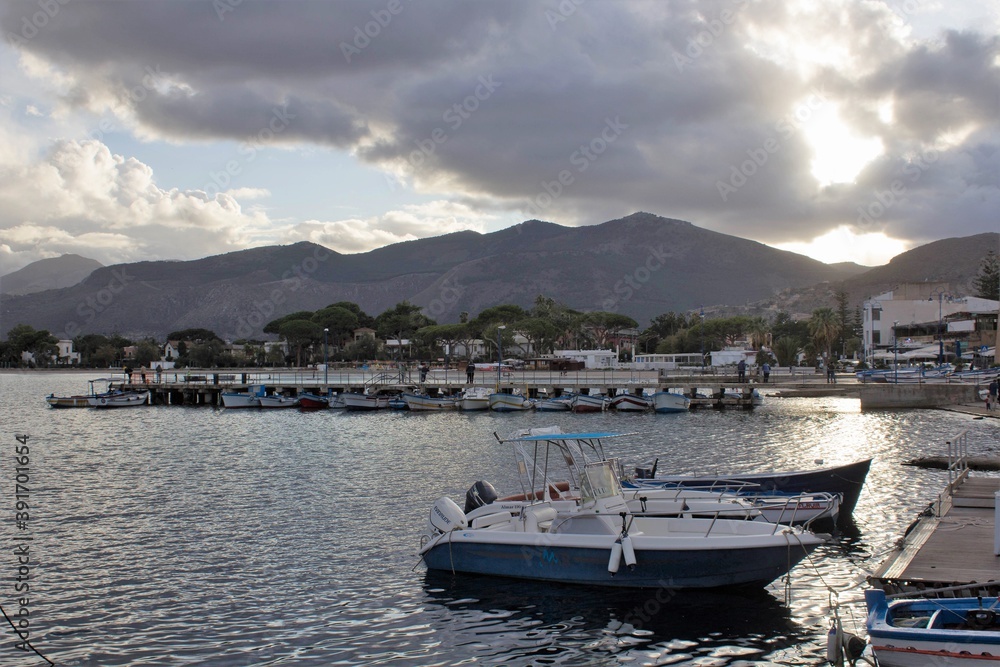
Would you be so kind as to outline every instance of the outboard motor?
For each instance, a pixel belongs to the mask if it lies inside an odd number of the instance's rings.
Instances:
[[[498,497],[496,490],[490,482],[479,480],[467,491],[464,510],[466,514],[478,508],[491,503],[495,501]]]
[[[656,473],[658,462],[658,458],[653,461],[648,461],[641,465],[635,467],[635,475],[636,479],[653,479]]]

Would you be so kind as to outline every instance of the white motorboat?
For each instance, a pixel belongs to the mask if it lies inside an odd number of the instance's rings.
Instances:
[[[691,404],[690,399],[682,394],[668,391],[661,391],[653,394],[652,398],[654,411],[658,413],[677,413],[689,411]]]
[[[136,407],[147,405],[149,401],[150,393],[147,389],[143,391],[119,391],[102,394],[89,397],[88,401],[91,407],[102,408],[113,408]]]
[[[621,393],[612,398],[609,405],[610,408],[620,411],[638,411],[640,412],[649,410],[653,406],[652,398],[643,394],[629,393]]]
[[[429,411],[452,410],[458,408],[458,400],[454,397],[434,397],[426,395],[403,393],[402,398],[410,411]]]
[[[260,406],[259,395],[255,393],[243,392],[221,392],[221,398],[223,407],[230,409],[239,408],[254,408]]]
[[[534,402],[518,393],[501,393],[490,393],[488,400],[490,409],[499,412],[525,411],[530,410],[534,407]]]
[[[461,396],[460,403],[460,408],[465,411],[471,411],[488,410],[490,406],[489,402],[490,390],[485,387],[477,386],[466,389]]]
[[[419,552],[428,569],[596,586],[643,587],[701,588],[732,586],[763,586],[784,574],[825,540],[806,530],[764,522],[718,518],[674,518],[638,516],[630,510],[621,488],[617,465],[605,456],[601,440],[617,434],[605,433],[562,434],[555,428],[518,433],[506,441],[513,445],[522,493],[500,499],[488,483],[478,482],[468,491],[465,511],[449,498],[441,498],[433,504]],[[559,492],[553,480],[556,473],[568,479],[566,492]]]

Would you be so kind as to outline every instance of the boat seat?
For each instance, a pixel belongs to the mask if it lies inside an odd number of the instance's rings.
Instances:
[[[513,515],[508,511],[503,511],[485,515],[473,519],[471,526],[472,529],[478,529],[490,527],[500,528],[499,524],[508,523],[512,521]]]
[[[525,522],[525,532],[547,532],[557,515],[556,510],[548,505],[542,505],[538,506],[532,506],[525,508],[523,514]]]

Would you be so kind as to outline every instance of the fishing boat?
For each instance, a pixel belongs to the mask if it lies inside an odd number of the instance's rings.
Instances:
[[[490,410],[498,412],[505,412],[524,411],[531,410],[534,406],[534,402],[518,393],[504,393],[500,392],[490,394],[488,399]]]
[[[573,393],[568,393],[558,396],[537,401],[535,408],[537,411],[548,412],[563,412],[570,411],[572,407],[572,403]]]
[[[871,464],[871,458],[843,465],[816,469],[783,472],[739,473],[716,475],[657,475],[657,460],[635,467],[635,482],[641,485],[679,485],[720,490],[730,489],[748,495],[772,496],[776,493],[796,495],[814,493],[828,493],[839,496],[839,521],[843,522],[851,517],[857,503]]]
[[[150,392],[146,390],[142,391],[116,391],[89,397],[88,400],[90,406],[103,409],[106,408],[114,408],[137,407],[147,405],[149,401]]]
[[[265,394],[265,387],[262,385],[252,387],[246,392],[221,392],[221,398],[223,407],[230,409],[239,408],[251,408],[260,407],[259,398]]]
[[[609,404],[609,408],[621,411],[638,411],[640,412],[649,410],[653,406],[652,398],[643,394],[629,393],[621,393],[612,398]]]
[[[345,403],[342,394],[338,393],[336,394],[331,394],[328,398],[329,407],[332,409],[345,409]]]
[[[804,529],[762,522],[719,518],[671,518],[638,516],[630,511],[621,490],[617,464],[605,456],[602,440],[620,435],[611,433],[563,434],[552,428],[519,433],[505,440],[514,450],[521,493],[501,498],[489,492],[493,485],[477,482],[468,492],[465,511],[445,496],[434,502],[421,541],[420,556],[429,569],[560,583],[633,588],[669,586],[675,590],[738,586],[762,587],[784,574],[825,540]],[[569,480],[565,494],[555,490],[553,479]]]
[[[883,667],[934,667],[954,665],[996,665],[1000,659],[1000,611],[996,597],[904,599],[889,600],[884,591],[877,589],[865,590],[865,597],[868,613],[866,625],[870,644],[879,665]]]
[[[601,412],[607,409],[607,399],[602,395],[595,395],[578,393],[573,395],[570,402],[572,412],[577,413],[586,413]]]
[[[490,390],[485,387],[478,386],[467,388],[463,393],[458,406],[464,411],[473,411],[488,410],[490,406],[489,403]]]
[[[434,397],[426,395],[403,393],[401,397],[410,411],[431,411],[452,410],[457,409],[458,405],[456,397],[446,397],[442,396]]]
[[[349,411],[370,411],[378,409],[385,409],[389,407],[390,397],[386,395],[367,394],[347,392],[340,395],[344,403],[344,408]]]
[[[299,404],[299,397],[280,395],[258,396],[258,401],[259,407],[268,409],[287,408],[297,407]]]
[[[100,395],[110,395],[112,392],[111,383],[115,381],[114,378],[96,378],[98,379],[88,380],[88,394],[65,396],[56,396],[52,393],[44,399],[51,408],[79,408],[92,407],[88,399]],[[98,382],[109,382],[108,391],[99,394],[94,390],[94,384]]]
[[[328,409],[330,406],[329,397],[317,394],[306,392],[298,394],[299,407],[305,410],[317,410]]]
[[[668,391],[660,391],[654,393],[652,397],[653,407],[654,411],[658,413],[675,413],[686,412],[690,409],[691,405],[690,399],[682,394]]]

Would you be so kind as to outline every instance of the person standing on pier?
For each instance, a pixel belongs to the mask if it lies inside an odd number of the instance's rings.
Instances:
[[[763,382],[768,384],[768,380],[770,373],[770,368],[769,364],[765,361],[762,366],[761,369],[763,376]]]
[[[467,380],[467,384],[472,384],[474,380],[475,368],[474,363],[470,360],[467,366],[466,370]]]
[[[428,364],[425,361],[420,367],[419,372],[420,370],[420,382],[425,384],[428,373],[430,369]]]
[[[987,408],[992,410],[996,408],[998,400],[1000,396],[1000,380],[994,379],[989,386],[988,402]]]
[[[742,359],[737,363],[738,379],[738,383],[744,383],[746,380],[746,363],[744,359]]]

